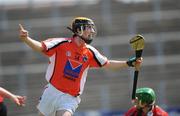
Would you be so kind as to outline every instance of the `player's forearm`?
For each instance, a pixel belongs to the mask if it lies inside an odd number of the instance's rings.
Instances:
[[[14,95],[15,94],[13,94],[5,89],[1,87],[0,88],[0,94],[2,97],[12,99]]]
[[[44,51],[43,50],[43,48],[41,42],[35,40],[29,37],[25,38],[27,39],[23,39],[23,43],[24,42],[30,47],[34,50],[40,52]]]
[[[119,69],[128,67],[127,63],[126,62],[126,61],[110,60],[109,59],[109,63],[105,66],[105,68],[112,69]]]

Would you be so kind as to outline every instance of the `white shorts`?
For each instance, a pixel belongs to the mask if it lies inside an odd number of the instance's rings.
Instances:
[[[79,96],[77,97],[72,96],[68,94],[62,92],[58,90],[50,84],[48,84],[46,89],[44,91],[42,96],[41,97],[39,104],[38,103],[37,108],[43,115],[48,116],[55,116],[56,112],[60,110],[66,110],[72,113],[73,114],[77,108],[79,103],[80,103],[81,100]]]

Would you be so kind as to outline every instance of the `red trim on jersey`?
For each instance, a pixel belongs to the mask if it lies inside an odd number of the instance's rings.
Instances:
[[[55,64],[54,64],[54,67],[53,66],[54,70],[53,70],[53,73],[52,76],[50,78],[49,82],[51,83],[51,81],[55,73],[55,67],[56,67],[56,59],[57,59],[57,55],[55,56]],[[56,53],[57,54],[57,53]]]
[[[43,52],[45,52],[47,49],[46,44],[45,46],[44,42],[41,42],[43,48]]]
[[[4,99],[4,98],[0,96],[0,103],[2,103]]]
[[[154,116],[168,116],[168,113],[166,112],[158,106],[155,105],[152,111],[153,115]],[[136,107],[135,106],[131,108],[125,113],[125,116],[139,116],[137,114],[138,112]],[[142,116],[146,116],[143,112],[142,115]]]
[[[109,64],[109,63],[108,59],[101,67],[103,67],[108,64]]]

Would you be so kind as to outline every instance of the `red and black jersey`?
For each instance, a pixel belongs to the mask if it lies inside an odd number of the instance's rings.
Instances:
[[[0,96],[0,103],[2,103],[4,98]]]
[[[149,112],[147,113],[150,115],[147,115],[142,112],[141,111],[141,115],[139,116],[168,116],[168,113],[158,106],[154,106],[152,110]],[[138,112],[139,113],[137,108],[135,106],[131,108],[125,113],[125,116],[138,116]]]

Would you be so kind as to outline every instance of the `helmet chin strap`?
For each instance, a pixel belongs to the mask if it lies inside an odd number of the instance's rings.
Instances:
[[[86,39],[81,36],[77,35],[87,44],[90,44],[91,43],[93,39]]]
[[[81,34],[77,34],[79,33],[73,31],[70,27],[67,27],[67,29],[68,29],[74,33],[76,35],[82,39],[86,44],[90,44],[91,43],[93,39],[86,39],[82,37],[82,32]],[[82,29],[81,28],[81,30],[82,30]]]

